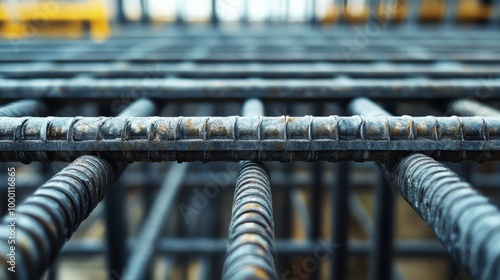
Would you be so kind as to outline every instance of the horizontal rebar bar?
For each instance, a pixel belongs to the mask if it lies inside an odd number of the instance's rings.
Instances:
[[[468,271],[474,279],[500,279],[500,214],[500,210],[485,197],[478,193],[474,188],[445,166],[424,155],[418,154],[412,154],[400,160],[388,162],[382,165],[386,172],[388,179],[422,218],[434,231],[447,250],[459,264]]]
[[[5,98],[75,98],[79,99],[98,98],[131,98],[137,96],[164,99],[185,99],[200,98],[223,99],[231,98],[240,99],[254,98],[319,99],[349,99],[362,96],[369,97],[396,99],[445,98],[474,97],[479,89],[486,89],[489,93],[489,99],[500,98],[500,79],[439,79],[435,80],[423,78],[393,79],[353,79],[343,76],[331,79],[215,79],[206,80],[169,78],[117,79],[95,79],[91,78],[59,79],[38,79],[28,80],[0,79],[0,97]]]
[[[243,160],[266,161],[383,161],[416,151],[424,152],[439,160],[452,161],[468,160],[483,161],[500,159],[500,118],[486,117],[363,117],[359,116],[343,117],[336,116],[322,117],[237,117],[123,117],[109,118],[105,117],[91,118],[0,118],[0,161],[18,161],[26,163],[33,161],[70,161],[83,154],[96,154],[108,159],[120,161],[236,161]]]
[[[468,99],[461,99],[463,100],[458,100],[450,102],[448,108],[450,112],[456,114],[464,116],[473,116],[492,117],[496,117],[500,116],[500,110],[494,108],[483,104],[477,101]]]
[[[0,117],[13,117],[34,116],[40,116],[44,114],[46,110],[45,104],[40,100],[22,100],[6,104],[0,107]]]
[[[94,156],[82,156],[69,165],[40,187],[29,197],[15,209],[3,218],[0,227],[0,279],[39,279],[45,271],[56,258],[63,245],[103,198],[108,188],[116,178],[118,168],[105,160]],[[16,273],[12,273],[8,270],[10,258],[8,254],[12,254],[11,244],[14,247]],[[8,243],[8,236],[15,236],[15,244]]]

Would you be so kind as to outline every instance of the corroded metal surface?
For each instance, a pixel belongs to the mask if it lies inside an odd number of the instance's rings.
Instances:
[[[391,183],[433,230],[451,255],[460,264],[476,279],[500,279],[500,268],[499,264],[500,256],[500,210],[485,197],[478,193],[474,188],[445,166],[424,155],[414,154],[400,160],[382,164]]]
[[[151,117],[145,118],[127,117],[105,118],[0,118],[0,161],[70,161],[83,154],[96,154],[108,159],[122,161],[237,161],[242,160],[271,161],[341,161],[345,160],[364,161],[383,161],[416,151],[421,151],[439,160],[456,161],[462,160],[483,161],[500,159],[500,117],[490,117],[363,117],[359,116],[345,117],[334,116],[324,117],[281,117]]]
[[[229,230],[229,237],[225,263],[224,268],[224,275],[223,279],[277,279],[276,271],[274,261],[275,250],[274,245],[274,225],[270,182],[268,172],[262,164],[249,162],[244,162],[241,165],[236,186],[234,198],[231,222]]]
[[[8,236],[8,226],[12,221],[8,215],[2,220],[0,228],[0,263],[1,271],[7,274],[2,276],[8,279],[39,279],[56,258],[62,247],[72,234],[87,217],[102,199],[116,176],[115,172],[116,168],[106,160],[93,156],[82,156],[57,174],[51,179],[41,186],[17,208],[15,213],[16,255],[16,273],[7,272]]]

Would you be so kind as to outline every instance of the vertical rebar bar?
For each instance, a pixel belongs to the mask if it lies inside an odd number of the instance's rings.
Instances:
[[[127,258],[126,247],[127,231],[126,220],[124,215],[125,211],[125,191],[121,184],[111,189],[109,193],[105,197],[105,205],[106,236],[108,249],[107,256],[109,277],[111,278],[116,275],[121,275]],[[121,117],[140,117],[149,116],[155,113],[156,109],[156,105],[149,99],[138,99],[123,110],[118,116]],[[123,168],[125,168],[126,164],[122,162]]]
[[[387,183],[382,174],[378,174],[378,180],[375,184],[375,223],[373,241],[373,249],[370,262],[371,266],[370,278],[375,280],[392,279],[393,262],[392,260],[393,256],[394,220],[394,206],[395,202],[394,195]],[[355,114],[366,116],[374,117],[391,116],[391,114],[367,98],[357,98],[349,104],[349,111]]]
[[[228,245],[224,267],[223,279],[278,279],[275,264],[274,224],[270,181],[268,171],[263,163],[245,161],[241,162],[235,190],[229,233]],[[262,103],[258,100],[251,99],[246,102],[242,111],[245,116],[256,116],[263,115],[264,111]]]

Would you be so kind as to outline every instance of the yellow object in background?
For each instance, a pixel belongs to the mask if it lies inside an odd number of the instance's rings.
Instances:
[[[369,9],[367,5],[367,1],[365,0],[347,0],[344,12],[344,17],[347,22],[354,23],[360,23],[365,22],[368,20],[369,16]]]
[[[490,5],[482,3],[482,1],[478,0],[461,0],[458,5],[457,10],[457,17],[458,21],[462,22],[466,22],[485,21],[489,19],[492,13],[492,9]]]
[[[421,21],[430,22],[438,22],[444,20],[446,12],[446,1],[444,0],[422,0],[420,6],[420,19]]]
[[[384,22],[389,21],[397,23],[403,22],[407,18],[408,4],[406,0],[394,0],[392,1],[380,1],[378,8],[377,14],[380,21]]]
[[[60,0],[43,0],[39,1],[27,1],[17,2],[14,7],[8,3],[2,2],[0,6],[0,22],[2,22],[2,27],[1,31],[3,35],[8,38],[19,39],[25,39],[37,36],[50,36],[76,38],[83,36],[84,23],[88,23],[90,28],[90,34],[94,39],[101,40],[109,36],[110,31],[105,0],[87,0],[73,1],[69,2]]]

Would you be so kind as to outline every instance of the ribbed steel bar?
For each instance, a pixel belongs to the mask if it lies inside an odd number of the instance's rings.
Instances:
[[[456,114],[464,116],[475,116],[492,117],[496,117],[500,116],[500,110],[491,107],[483,104],[477,101],[468,99],[459,100],[453,101],[449,104],[448,108],[450,112]]]
[[[85,154],[96,154],[108,159],[120,161],[235,161],[244,160],[267,161],[385,161],[415,151],[424,152],[436,159],[447,161],[458,161],[462,160],[483,161],[500,159],[500,117],[363,117],[359,116],[343,117],[336,116],[322,117],[235,117],[229,117],[153,117],[145,118],[123,117],[110,118],[104,117],[92,118],[0,118],[0,161],[15,161],[27,163],[33,161],[69,161]]]
[[[272,203],[272,198],[269,174],[266,166],[262,163],[241,161],[235,188],[226,257],[224,266],[223,279],[278,279],[275,264],[274,221]],[[262,116],[264,112],[263,104],[258,100],[250,99],[245,102],[243,109],[243,116]]]
[[[412,154],[400,160],[392,161],[382,164],[390,183],[395,187],[422,218],[434,231],[447,250],[462,267],[467,270],[474,279],[500,279],[500,211],[485,197],[480,194],[468,183],[464,181],[457,175],[443,165],[424,155],[418,154]]]
[[[14,210],[13,214],[3,218],[0,228],[0,279],[39,279],[45,271],[56,258],[58,253],[66,241],[103,198],[112,181],[116,179],[118,167],[103,159],[93,156],[83,156],[73,162],[40,187]],[[8,271],[10,256],[12,249],[7,241],[10,236],[15,236],[15,273]]]
[[[13,117],[34,116],[39,116],[44,114],[46,110],[46,107],[42,101],[38,100],[22,100],[14,102],[1,106],[0,107],[0,117]]]
[[[385,79],[355,79],[344,77],[340,77],[329,79],[191,79],[165,78],[148,78],[137,79],[98,79],[86,78],[64,79],[36,79],[28,80],[0,79],[0,97],[5,98],[74,98],[78,99],[101,98],[129,98],[139,95],[146,98],[173,99],[188,99],[199,98],[226,99],[268,98],[275,99],[283,98],[292,99],[350,99],[363,96],[375,98],[399,99],[438,98],[444,99],[467,97],[474,97],[478,88],[489,88],[491,99],[498,99],[500,95],[500,79],[494,78],[485,80],[465,78],[457,79],[438,79],[434,80],[425,78]]]
[[[229,237],[225,263],[223,279],[278,279],[276,272],[274,256],[275,255],[274,232],[274,225],[271,194],[269,174],[266,169],[262,164],[246,161],[241,164],[235,191],[231,222],[229,230]]]
[[[371,256],[370,279],[379,280],[392,279],[393,271],[394,215],[394,195],[383,176],[379,172],[375,187],[375,219],[376,225],[373,232],[373,250]],[[353,114],[358,114],[369,117],[384,117],[391,116],[391,114],[375,103],[366,98],[358,98],[349,103],[349,111]]]

